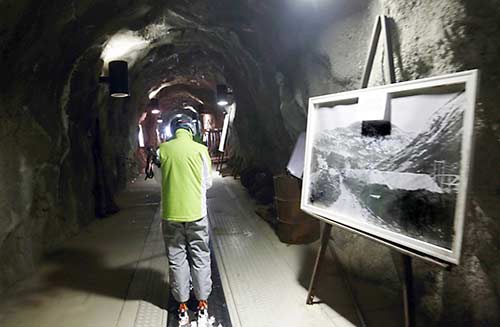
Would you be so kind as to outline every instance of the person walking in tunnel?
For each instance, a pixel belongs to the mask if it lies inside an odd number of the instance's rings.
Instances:
[[[198,301],[197,314],[198,326],[208,326],[208,305],[207,301],[212,289],[211,270],[206,195],[207,189],[211,187],[211,161],[207,147],[193,140],[194,128],[193,120],[188,115],[182,115],[173,122],[175,138],[159,147],[159,159],[161,164],[162,206],[162,228],[169,264],[170,283],[173,296],[179,304],[179,326],[190,326],[187,304],[190,296],[190,290],[191,282],[195,297]]]

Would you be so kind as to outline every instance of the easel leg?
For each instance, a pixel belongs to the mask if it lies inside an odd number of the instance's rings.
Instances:
[[[319,268],[323,259],[325,252],[327,248],[331,232],[332,226],[329,224],[325,224],[321,238],[321,244],[317,255],[315,264],[312,276],[310,281],[307,298],[306,303],[309,304],[313,304],[315,287],[317,276],[319,272]]]
[[[222,170],[223,165],[224,157],[225,152],[218,152],[217,160],[216,171],[221,172]]]
[[[414,310],[415,306],[414,299],[413,283],[412,260],[410,256],[406,255],[402,255],[403,267],[403,297],[404,305],[405,323],[405,327],[415,327],[415,314]]]
[[[225,158],[225,152],[226,154],[225,150],[224,153],[223,151],[221,155],[220,162],[219,170],[221,173],[223,166],[223,165]]]
[[[218,172],[220,172],[220,163],[222,159],[221,160],[222,156],[222,153],[218,151],[217,155],[217,159],[216,170]]]

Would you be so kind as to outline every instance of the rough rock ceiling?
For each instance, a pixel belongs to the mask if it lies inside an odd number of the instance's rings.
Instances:
[[[262,165],[280,170],[288,157],[294,134],[304,128],[305,99],[309,96],[357,87],[374,13],[387,13],[394,19],[398,74],[403,80],[477,67],[482,71],[481,100],[478,106],[477,154],[474,165],[473,195],[462,266],[450,273],[418,267],[419,285],[424,288],[420,307],[436,320],[459,325],[498,325],[498,248],[498,177],[498,117],[498,44],[500,15],[498,0],[444,0],[440,1],[372,0],[72,0],[0,0],[0,189],[0,293],[32,270],[42,253],[76,232],[93,218],[113,211],[112,194],[123,185],[132,171],[137,139],[137,122],[148,101],[148,93],[165,83],[170,83],[161,93],[167,103],[175,105],[194,96],[208,102],[215,83],[226,82],[234,88],[238,106],[234,122],[237,152],[247,164]],[[369,279],[390,280],[390,257],[377,247],[339,232],[340,246],[353,272]],[[121,56],[130,61],[131,98],[115,100],[108,97],[106,87],[97,83],[97,78],[104,71],[103,50],[114,41],[132,41]]]

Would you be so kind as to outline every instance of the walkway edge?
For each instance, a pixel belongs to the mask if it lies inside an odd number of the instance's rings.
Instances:
[[[234,299],[232,290],[229,282],[227,278],[227,274],[223,259],[221,255],[220,248],[220,244],[218,239],[214,236],[214,233],[211,233],[213,238],[212,241],[214,253],[216,259],[216,263],[219,270],[219,273],[229,314],[231,319],[232,327],[241,327],[241,322],[238,313],[236,309],[236,304]],[[209,218],[211,218],[211,213],[209,213]]]

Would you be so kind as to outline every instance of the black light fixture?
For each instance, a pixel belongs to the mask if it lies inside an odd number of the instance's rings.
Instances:
[[[225,106],[230,105],[233,101],[233,92],[231,88],[224,84],[218,84],[216,88],[217,92],[217,97],[216,101],[219,106]]]
[[[160,112],[159,106],[159,102],[158,98],[154,98],[150,99],[148,106],[149,107],[152,114],[159,114]]]
[[[108,66],[109,76],[100,76],[100,82],[107,83],[109,84],[109,92],[111,97],[129,97],[128,76],[128,62],[121,60],[117,60],[109,62]]]

